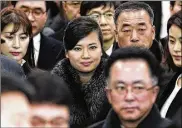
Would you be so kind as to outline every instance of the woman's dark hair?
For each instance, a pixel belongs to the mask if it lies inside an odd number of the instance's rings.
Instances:
[[[99,26],[96,21],[95,21],[92,19],[88,17],[84,16],[85,17],[80,17],[73,20],[69,22],[65,30],[63,40],[65,48],[65,51],[68,51],[73,49],[78,42],[78,41],[82,39],[88,35],[92,32],[94,32],[94,31],[98,33],[99,40],[101,44],[102,47],[103,45],[103,39],[101,30]]]
[[[171,16],[169,20],[168,21],[167,26],[168,38],[168,42],[169,40],[169,30],[173,24],[174,25],[175,25],[181,29],[182,29],[182,10],[178,12]],[[168,46],[169,46],[167,41],[165,48],[165,54],[166,60],[165,60],[167,64],[168,64],[170,68],[172,68],[173,71],[177,71],[181,70],[181,67],[177,67],[174,63],[172,59],[171,54],[170,54]]]
[[[30,38],[29,47],[28,45],[27,53],[24,58],[27,62],[28,60],[25,58],[30,58],[32,59],[30,64],[32,66],[34,66],[34,60],[33,49],[32,32],[32,27],[31,23],[25,13],[17,9],[10,7],[9,7],[2,9],[0,13],[1,21],[1,32],[2,32],[4,28],[8,25],[12,23],[13,25],[14,23],[14,28],[12,33],[10,34],[13,34],[17,32],[20,28],[22,25],[23,29],[23,32],[24,30],[25,34],[29,36]],[[29,56],[31,57],[28,57]]]

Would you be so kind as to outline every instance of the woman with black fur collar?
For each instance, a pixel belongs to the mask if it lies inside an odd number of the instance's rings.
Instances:
[[[57,75],[63,78],[67,82],[72,93],[74,102],[71,107],[71,119],[70,121],[71,127],[85,127],[95,122],[103,120],[106,116],[109,110],[110,106],[107,100],[106,95],[104,89],[106,85],[106,79],[104,76],[104,71],[105,59],[101,56],[104,55],[102,45],[103,47],[103,40],[101,31],[99,25],[93,20],[88,17],[81,17],[76,19],[75,19],[68,24],[65,30],[63,41],[64,41],[65,50],[66,58],[62,60],[53,68],[52,73]]]

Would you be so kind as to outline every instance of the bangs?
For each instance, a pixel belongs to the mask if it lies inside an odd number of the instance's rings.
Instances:
[[[14,25],[13,31],[10,33],[12,34],[16,33],[22,26],[23,28],[23,32],[27,35],[32,36],[32,27],[30,22],[26,16],[25,14],[18,10],[11,9],[11,10],[6,9],[5,11],[4,9],[2,13],[1,11],[1,31],[3,31],[3,30],[7,25],[12,24]]]

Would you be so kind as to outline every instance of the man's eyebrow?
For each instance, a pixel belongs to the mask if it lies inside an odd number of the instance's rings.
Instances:
[[[22,8],[31,9],[31,8],[27,7],[29,6],[23,5],[19,8]],[[32,9],[36,9],[41,10],[43,9],[39,7],[35,7],[33,8]]]
[[[169,35],[169,38],[175,39],[173,36]]]
[[[123,23],[122,27],[130,27],[132,25],[125,23]]]
[[[145,22],[141,22],[139,23],[138,24],[138,25],[143,26],[147,25],[146,24]]]
[[[90,11],[92,12],[88,13],[88,15],[95,13],[100,14],[100,12],[98,11]]]

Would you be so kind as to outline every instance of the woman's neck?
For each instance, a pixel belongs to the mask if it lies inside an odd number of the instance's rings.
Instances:
[[[95,71],[94,69],[94,71],[83,73],[85,72],[78,72],[80,79],[80,80],[82,83],[83,84],[88,83],[88,82],[92,77]]]

